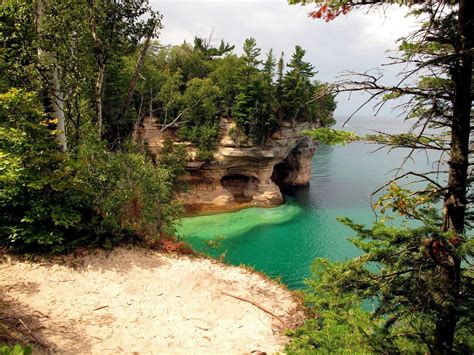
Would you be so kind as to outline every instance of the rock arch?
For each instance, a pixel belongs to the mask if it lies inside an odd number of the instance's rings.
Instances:
[[[290,152],[285,158],[273,166],[273,170],[271,176],[272,181],[281,188],[292,186],[303,186],[308,184],[311,176],[311,160],[314,153],[314,148],[306,146],[308,145],[304,141],[292,150]]]

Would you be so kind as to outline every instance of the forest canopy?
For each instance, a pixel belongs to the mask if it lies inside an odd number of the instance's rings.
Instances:
[[[178,134],[181,138],[197,144],[201,151],[209,155],[215,145],[218,132],[218,122],[221,117],[230,117],[234,119],[240,132],[246,135],[252,144],[261,144],[273,133],[282,121],[300,121],[320,123],[324,125],[333,124],[332,113],[336,107],[332,96],[325,94],[325,85],[312,79],[315,74],[314,67],[309,63],[304,61],[305,50],[297,46],[290,60],[285,67],[283,54],[277,59],[272,50],[262,56],[254,38],[246,39],[243,46],[243,53],[239,56],[233,53],[234,46],[222,41],[215,47],[206,40],[196,37],[193,44],[185,43],[178,46],[161,46],[157,43],[153,44],[144,64],[143,78],[137,88],[135,96],[135,106],[139,111],[146,107],[144,114],[156,117],[159,123],[165,126],[172,124],[179,126]]]

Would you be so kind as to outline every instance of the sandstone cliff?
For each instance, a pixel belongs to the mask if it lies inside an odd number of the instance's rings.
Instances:
[[[221,119],[220,126],[219,145],[214,155],[214,160],[207,162],[190,160],[186,168],[187,172],[182,178],[183,184],[189,187],[180,194],[185,203],[188,212],[227,211],[252,206],[273,207],[284,202],[280,187],[307,185],[311,174],[311,161],[317,145],[308,137],[302,136],[300,132],[305,129],[316,128],[315,124],[284,122],[280,127],[265,144],[258,146],[247,145],[237,142],[232,138],[230,133],[235,124],[231,119]],[[138,132],[138,136],[146,142],[153,154],[158,154],[164,140],[168,137],[176,139],[174,128],[169,128],[164,131],[151,120],[146,120],[143,126]],[[192,158],[196,149],[189,143],[181,142],[187,144]]]

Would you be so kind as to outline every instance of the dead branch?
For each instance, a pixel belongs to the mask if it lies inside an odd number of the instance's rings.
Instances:
[[[17,321],[27,332],[34,341],[39,345],[51,351],[51,352],[55,351],[53,347],[45,343],[36,336],[27,326],[21,318],[14,317],[8,316],[9,317],[4,317],[0,318],[0,320],[4,320],[11,319]]]
[[[250,300],[221,291],[221,294],[223,294],[241,301],[251,304],[266,313],[278,320],[287,328],[290,328],[286,323],[285,321],[281,319],[281,318],[265,308],[261,306]]]
[[[186,109],[184,109],[184,110],[180,112],[174,120],[168,124],[167,124],[161,129],[160,130],[161,133],[177,122],[182,115],[188,110]]]

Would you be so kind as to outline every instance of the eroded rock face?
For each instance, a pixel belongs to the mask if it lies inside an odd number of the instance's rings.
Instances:
[[[236,142],[229,136],[229,130],[234,127],[234,122],[229,119],[221,119],[219,146],[214,155],[214,159],[210,162],[190,161],[187,165],[187,173],[182,177],[183,183],[188,185],[187,191],[180,194],[189,212],[227,211],[252,206],[272,207],[283,203],[283,198],[280,187],[304,185],[308,184],[311,173],[311,161],[317,145],[308,137],[302,136],[300,132],[305,129],[315,128],[316,124],[284,122],[266,143],[260,146],[243,145]],[[163,133],[158,126],[148,120],[137,134],[147,142],[153,154],[158,154],[163,142],[166,137],[174,137],[173,129],[168,129]],[[189,150],[192,156],[195,149],[188,143],[184,143],[189,145]]]

